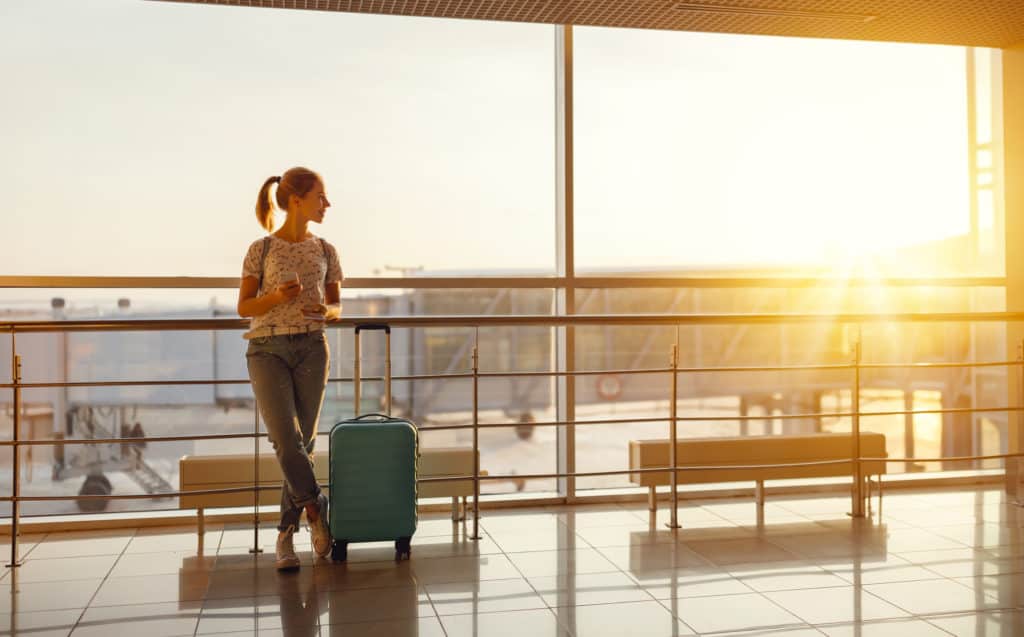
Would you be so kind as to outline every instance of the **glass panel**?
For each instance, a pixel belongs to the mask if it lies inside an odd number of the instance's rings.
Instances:
[[[0,271],[12,275],[177,275],[238,276],[246,247],[261,234],[252,209],[262,181],[298,163],[322,173],[333,205],[318,232],[336,244],[349,277],[421,269],[432,272],[554,271],[554,39],[552,26],[322,12],[99,0],[86,3],[45,0],[5,0],[0,11],[0,70],[13,88],[0,104],[0,136],[13,151],[0,158],[0,189],[9,194],[8,207],[20,212],[9,219],[0,242]],[[25,237],[47,236],[46,251]]]
[[[578,27],[574,38],[576,255],[578,272],[696,271],[718,274],[775,266],[869,267],[885,272],[963,274],[963,264],[927,256],[938,249],[969,259],[969,202],[968,198],[965,51],[958,47],[833,40]]]

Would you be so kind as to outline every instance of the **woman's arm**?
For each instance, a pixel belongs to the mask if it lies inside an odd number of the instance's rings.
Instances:
[[[340,318],[342,310],[342,305],[340,299],[340,282],[332,282],[325,285],[325,303],[305,307],[306,317],[314,320],[330,321]]]
[[[244,277],[241,282],[237,307],[238,314],[242,317],[249,317],[261,315],[278,305],[296,297],[303,289],[301,284],[297,281],[283,284],[271,292],[262,296],[257,296],[259,282],[256,277]]]
[[[325,313],[325,320],[335,320],[341,317],[342,307],[340,296],[340,282],[335,281],[327,284],[325,289],[326,305],[327,309]]]

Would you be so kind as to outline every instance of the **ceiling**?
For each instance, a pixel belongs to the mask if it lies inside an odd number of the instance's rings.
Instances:
[[[671,30],[908,42],[994,47],[1004,47],[1024,43],[1024,0],[595,0],[162,0],[173,2],[296,9],[519,22],[659,29]]]

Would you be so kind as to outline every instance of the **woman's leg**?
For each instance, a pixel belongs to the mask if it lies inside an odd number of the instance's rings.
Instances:
[[[317,439],[318,424],[324,398],[329,369],[329,354],[325,335],[321,332],[309,335],[306,339],[293,371],[295,390],[295,405],[304,447],[308,456],[312,458]]]
[[[321,332],[308,335],[301,340],[302,346],[297,349],[293,376],[295,383],[295,402],[305,451],[311,459],[316,444],[318,423],[328,375],[328,353],[325,335]],[[327,498],[321,493],[316,503],[306,506],[307,518],[309,520],[314,552],[322,556],[330,551],[331,539],[326,517],[328,508]]]
[[[254,393],[270,439],[281,467],[285,482],[282,499],[282,516],[278,529],[284,531],[290,526],[298,527],[302,508],[306,505],[317,501],[319,491],[300,427],[300,423],[296,407],[293,371],[286,360],[288,352],[274,351],[289,345],[286,339],[283,343],[263,344],[251,343],[247,357],[247,362]]]

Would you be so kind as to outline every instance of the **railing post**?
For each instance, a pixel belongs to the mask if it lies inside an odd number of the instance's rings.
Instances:
[[[18,546],[20,514],[19,508],[20,486],[20,452],[19,439],[21,404],[21,357],[16,354],[14,333],[12,331],[12,380],[14,385],[13,392],[13,478],[12,483],[13,487],[11,545],[11,556],[10,561],[6,566],[11,569],[23,565],[18,559]]]
[[[1021,496],[1020,487],[1022,480],[1021,472],[1024,468],[1024,458],[1011,458],[1004,460],[1004,476],[1008,475],[1012,477],[1013,482],[1007,485],[1011,491],[1010,495],[1014,504],[1018,506],[1024,505]],[[1017,397],[1013,407],[1020,408],[1024,403],[1024,339],[1018,343],[1017,352]],[[1016,411],[1010,418],[1008,415],[1008,422],[1019,430],[1024,429],[1021,424],[1024,419],[1024,411]],[[1014,453],[1019,450],[1012,448],[1008,450]],[[1010,462],[1014,463],[1013,467],[1007,466]]]
[[[253,547],[249,549],[249,554],[258,554],[263,552],[259,542],[259,501],[260,491],[259,487],[260,483],[259,458],[259,419],[258,402],[254,397],[254,495],[253,512],[254,542]]]
[[[677,472],[678,461],[677,454],[677,413],[678,391],[678,337],[679,331],[677,326],[676,333],[676,343],[672,345],[670,358],[671,374],[670,430],[671,437],[670,450],[670,460],[671,472],[670,477],[671,495],[670,521],[666,524],[670,528],[680,528],[677,517],[678,513]]]
[[[861,332],[858,325],[858,337],[855,345],[854,360],[854,383],[852,397],[852,456],[851,460],[853,481],[851,518],[865,518],[861,461],[860,428],[860,403],[862,348]]]
[[[480,471],[479,440],[479,326],[475,330],[475,340],[472,352],[473,394],[472,400],[473,404],[472,416],[473,432],[473,449],[474,467],[473,478],[474,492],[473,515],[473,532],[470,539],[480,540],[479,528]]]
[[[353,389],[354,411],[354,417],[358,418],[360,415],[361,379],[361,353],[359,333],[358,328],[355,332],[354,353],[354,367],[353,372],[354,380]]]

